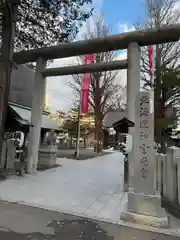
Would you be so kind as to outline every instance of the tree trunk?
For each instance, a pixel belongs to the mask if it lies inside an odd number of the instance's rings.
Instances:
[[[102,122],[101,117],[99,112],[96,112],[95,115],[95,135],[96,145],[95,150],[97,153],[101,153],[102,151],[102,139],[103,141],[102,136],[103,136],[102,129]]]
[[[86,135],[84,138],[84,149],[86,149]]]
[[[168,123],[167,121],[167,126],[165,123],[163,126],[161,132],[161,148],[160,152],[164,154],[166,153],[166,145],[165,147],[166,141],[166,136],[165,136],[166,134],[165,129],[166,131],[166,126],[168,127]],[[164,119],[166,119],[165,116],[165,112],[166,96],[166,91],[162,82],[162,104],[163,102],[162,107],[163,115]]]
[[[70,149],[74,148],[73,147],[73,142],[72,138],[73,138],[71,134],[70,136]]]
[[[99,77],[96,78],[95,89],[95,93],[94,97],[95,101],[95,110],[94,108],[95,116],[95,134],[96,146],[95,150],[97,153],[101,153],[102,151],[102,120],[101,104],[101,95],[102,97],[101,89],[99,85]]]
[[[161,85],[161,77],[160,60],[161,62],[160,53],[160,49],[159,45],[156,45],[156,52],[155,67],[156,71],[155,72],[155,89],[154,96],[155,94],[154,105],[155,103],[154,107],[155,111],[154,112],[155,134],[155,141],[160,143],[162,138],[162,134],[160,130],[156,120],[159,116],[159,111],[163,112],[158,108],[160,107],[156,107],[156,105],[160,106],[162,88]]]
[[[160,45],[156,45],[156,50],[155,69],[156,69],[155,76],[156,80],[155,87],[155,105],[157,101],[158,102],[161,102],[160,107],[161,105],[161,109],[156,109],[159,111],[157,112],[155,111],[154,115],[155,121],[154,121],[156,124],[156,119],[160,111],[162,114],[161,118],[165,119],[164,118],[166,97],[165,89],[163,87],[162,77],[161,68],[161,52]],[[158,140],[160,144],[161,145],[160,150],[161,153],[165,153],[165,123],[159,130],[159,125],[158,127],[155,123],[155,129],[157,133],[158,131],[158,136],[155,136],[155,139],[159,139]],[[160,16],[161,6],[160,1],[157,1],[158,5],[156,7],[156,22],[155,24],[158,29],[160,26]],[[163,122],[164,124],[164,121]]]

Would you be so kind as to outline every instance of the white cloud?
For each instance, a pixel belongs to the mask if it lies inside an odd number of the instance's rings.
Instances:
[[[69,86],[68,84],[69,82],[72,78],[72,76],[59,76],[57,77],[51,77],[47,78],[47,90],[50,94],[52,97],[52,104],[51,102],[52,107],[52,111],[56,111],[57,109],[61,109],[65,111],[68,111],[72,105],[72,101],[74,100],[74,95],[72,90]],[[74,56],[73,58],[69,58],[59,59],[54,60],[54,62],[49,65],[48,68],[52,67],[53,68],[67,66],[74,65],[75,61],[75,60]]]
[[[92,6],[96,9],[101,9],[103,5],[104,0],[93,0],[92,2]]]
[[[119,79],[120,79],[122,86],[126,86],[127,84],[127,70],[120,70],[117,75],[116,78]],[[123,60],[127,59],[127,51],[123,51],[122,53],[117,56],[116,60]]]
[[[120,33],[130,32],[135,30],[135,27],[132,25],[130,25],[126,23],[122,24],[120,24]]]

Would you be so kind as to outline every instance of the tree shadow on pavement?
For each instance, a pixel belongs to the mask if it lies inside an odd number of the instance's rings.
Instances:
[[[68,220],[66,219],[62,221],[53,221],[49,224],[46,226],[51,228],[54,229],[54,234],[45,234],[36,232],[27,234],[15,232],[9,229],[5,229],[0,231],[0,239],[13,240],[66,240],[76,240],[80,239],[87,240],[112,240],[115,238],[111,236],[108,236],[107,232],[103,229],[95,222],[87,220],[80,220],[82,219],[74,220]],[[3,229],[3,227],[0,228]]]

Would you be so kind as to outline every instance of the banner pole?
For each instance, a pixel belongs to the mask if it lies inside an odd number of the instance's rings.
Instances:
[[[78,160],[79,158],[80,140],[80,126],[81,114],[83,113],[87,113],[88,111],[88,101],[90,84],[90,72],[89,74],[85,74],[81,82],[80,102],[79,107],[78,118],[77,135],[76,148],[75,155]],[[94,61],[95,56],[94,54],[90,54],[90,55],[85,56],[84,63],[87,64],[92,64]],[[88,95],[86,95],[86,100],[85,97],[85,91]],[[88,80],[87,82],[87,78],[88,76]],[[86,101],[86,102],[83,101],[87,100]],[[85,103],[87,104],[84,104]]]
[[[80,97],[80,101],[78,115],[78,119],[77,134],[76,149],[75,153],[76,159],[79,159],[79,155],[80,145],[80,124],[81,112],[81,108],[82,94],[82,88],[81,90]]]

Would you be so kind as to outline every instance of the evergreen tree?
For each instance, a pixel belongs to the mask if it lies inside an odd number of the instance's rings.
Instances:
[[[67,0],[27,0],[25,1],[20,1],[18,8],[17,24],[15,42],[15,51],[26,50],[34,48],[38,48],[46,46],[53,45],[66,42],[73,41],[77,34],[84,21],[85,21],[91,16],[93,9],[88,8],[87,4],[91,4],[92,0],[75,0],[71,1]],[[3,0],[0,5],[0,10],[1,14],[0,17],[1,23],[3,16],[3,5],[8,4],[13,0]]]

